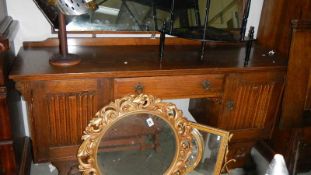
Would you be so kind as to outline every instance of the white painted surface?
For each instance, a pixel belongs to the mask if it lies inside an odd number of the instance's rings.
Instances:
[[[44,40],[51,37],[55,37],[56,35],[51,34],[51,27],[47,20],[32,0],[7,0],[7,6],[9,15],[20,22],[20,29],[14,42],[15,46],[16,53],[22,45],[22,41],[39,41]],[[257,30],[259,23],[263,1],[264,0],[252,0],[251,8],[247,26],[255,26],[255,37],[257,34]],[[185,116],[187,116],[190,120],[194,120],[190,114],[187,109],[188,109],[189,99],[184,99],[180,100],[174,100],[173,102],[177,104],[178,107],[184,111]],[[110,34],[102,34],[96,36],[101,37],[149,37],[151,34],[145,35],[128,35],[124,34],[122,35]],[[24,103],[21,103],[24,104],[22,108],[23,109],[26,133],[29,135],[29,128],[28,128],[26,108]],[[69,35],[69,37],[88,37],[91,35]]]
[[[165,102],[170,102],[175,104],[178,109],[182,110],[185,117],[189,120],[195,122],[195,120],[188,110],[189,104],[189,99],[172,99],[168,100],[162,100]]]
[[[28,116],[26,103],[23,98],[22,98],[20,102],[22,104],[20,104],[23,116],[24,127],[25,129],[25,134],[26,136],[30,136],[29,124],[28,120]]]
[[[261,15],[262,8],[264,0],[252,0],[251,7],[250,6],[250,10],[247,26],[247,31],[249,30],[250,26],[254,26],[255,27],[255,31],[254,35],[256,39],[259,24]],[[247,34],[249,32],[246,32],[246,36]]]
[[[18,20],[20,24],[20,28],[19,32],[15,41],[17,47],[16,51],[18,51],[19,46],[21,46],[23,41],[30,41],[35,40],[33,41],[43,40],[47,38],[52,36],[51,31],[51,27],[47,20],[46,20],[44,16],[32,0],[7,0],[6,3],[7,3],[8,13],[11,16],[16,20]]]

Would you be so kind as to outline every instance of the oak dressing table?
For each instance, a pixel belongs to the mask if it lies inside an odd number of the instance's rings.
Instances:
[[[199,45],[189,41],[168,38],[163,61],[159,62],[158,40],[142,38],[131,39],[127,38],[113,39],[88,38],[88,39],[70,38],[69,43],[69,51],[81,55],[82,61],[78,66],[62,68],[49,65],[49,57],[58,51],[56,40],[52,39],[43,42],[31,43],[26,43],[18,55],[9,77],[15,82],[15,86],[27,102],[28,114],[35,162],[53,162],[61,172],[65,172],[66,166],[58,163],[67,160],[76,160],[76,155],[83,131],[88,122],[98,110],[112,100],[129,94],[142,93],[150,94],[165,99],[191,98],[189,109],[198,122],[228,130],[234,134],[229,146],[229,157],[237,160],[236,164],[232,164],[233,168],[244,164],[251,149],[259,139],[269,138],[277,118],[287,65],[287,59],[278,55],[268,56],[268,50],[255,45],[252,52],[248,66],[244,67],[245,47],[239,44],[226,46],[216,45],[208,47],[206,54],[206,61],[200,61]]]

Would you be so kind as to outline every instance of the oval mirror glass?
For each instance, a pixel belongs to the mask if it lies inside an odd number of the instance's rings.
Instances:
[[[103,174],[116,175],[121,175],[125,174],[129,175],[146,174],[154,174],[156,175],[165,174],[174,159],[176,150],[176,138],[173,130],[169,124],[159,117],[151,114],[142,113],[140,114],[133,114],[123,118],[114,123],[105,133],[100,141],[97,153],[97,164],[100,170]]]

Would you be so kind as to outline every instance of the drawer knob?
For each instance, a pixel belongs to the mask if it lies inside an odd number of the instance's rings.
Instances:
[[[138,85],[135,85],[134,89],[137,95],[138,94],[142,94],[144,90],[144,86],[140,83],[136,84]]]
[[[202,85],[203,89],[208,90],[211,88],[211,82],[207,80],[204,80],[202,83]]]
[[[235,106],[235,102],[232,100],[228,100],[226,104],[227,109],[231,111],[233,110]]]

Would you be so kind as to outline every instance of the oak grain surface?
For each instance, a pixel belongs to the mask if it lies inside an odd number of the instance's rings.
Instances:
[[[165,49],[165,55],[162,62],[159,61],[158,46],[115,46],[93,47],[71,46],[69,52],[78,54],[83,59],[79,65],[65,68],[55,67],[49,65],[48,61],[51,56],[57,52],[57,48],[53,47],[22,49],[18,55],[17,59],[9,77],[15,80],[46,80],[55,79],[100,77],[125,77],[170,75],[191,74],[226,72],[233,72],[231,71],[243,72],[251,70],[286,70],[287,58],[277,55],[273,56],[261,56],[267,54],[268,50],[257,46],[254,50],[248,66],[243,66],[245,54],[244,47],[236,46],[217,46],[208,48],[206,52],[206,62],[199,61],[200,54],[199,51],[199,46],[167,46]]]

